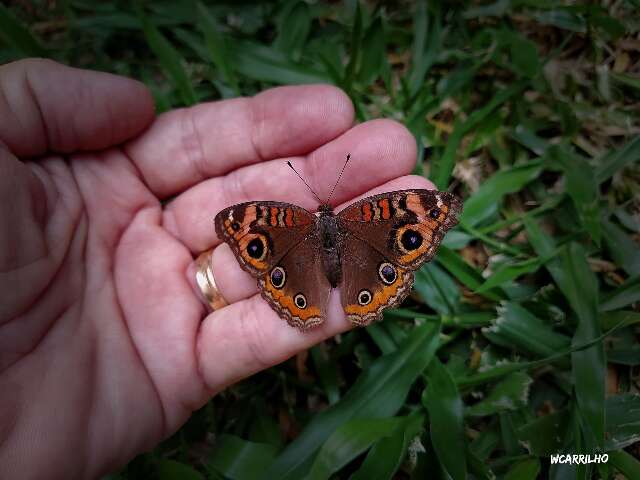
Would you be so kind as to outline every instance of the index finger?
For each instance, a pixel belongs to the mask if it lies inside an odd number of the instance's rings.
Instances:
[[[207,178],[224,174],[239,167],[280,157],[303,155],[338,136],[353,124],[353,107],[349,98],[341,89],[328,85],[307,85],[272,88],[250,98],[240,98],[208,103],[174,111],[161,115],[147,132],[124,148],[141,173],[145,182],[158,197],[166,197],[182,191]]]

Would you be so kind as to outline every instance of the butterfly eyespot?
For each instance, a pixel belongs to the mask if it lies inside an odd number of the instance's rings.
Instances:
[[[406,229],[402,234],[400,238],[400,242],[402,246],[406,251],[410,251],[418,249],[423,243],[423,238],[420,232],[414,231],[416,230]]]
[[[438,219],[441,213],[441,210],[437,207],[435,207],[430,210],[429,215],[432,219]]]
[[[386,262],[380,264],[378,270],[378,274],[381,279],[385,284],[390,285],[394,283],[397,278],[397,274],[396,269],[391,263]]]
[[[364,289],[359,292],[358,297],[358,303],[362,306],[368,305],[372,300],[372,295],[370,291],[365,289]]]
[[[274,287],[278,289],[282,288],[285,284],[286,280],[286,274],[285,270],[281,267],[277,266],[271,271],[270,275],[270,279],[271,283]]]
[[[237,221],[235,221],[231,224],[231,228],[235,231],[236,231],[240,230],[241,226]]]
[[[251,240],[248,244],[246,248],[248,255],[252,258],[257,259],[261,259],[263,256],[265,248],[264,241],[258,237]]]
[[[306,308],[307,304],[307,303],[306,299],[304,295],[300,293],[299,293],[295,295],[294,300],[295,305],[300,309],[302,309]]]

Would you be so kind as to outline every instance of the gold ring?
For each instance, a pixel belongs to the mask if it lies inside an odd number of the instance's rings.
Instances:
[[[196,282],[204,298],[213,311],[218,310],[228,305],[228,302],[224,298],[217,287],[214,276],[211,259],[213,250],[208,250],[199,255],[196,260]]]

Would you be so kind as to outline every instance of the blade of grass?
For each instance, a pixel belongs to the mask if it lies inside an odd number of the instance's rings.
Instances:
[[[640,160],[640,136],[638,136],[619,149],[617,149],[610,152],[602,159],[595,173],[596,178],[599,183],[601,183],[609,179],[617,172],[629,164]]]
[[[264,471],[273,460],[277,452],[277,447],[269,444],[250,442],[233,435],[224,434],[218,438],[211,457],[208,464],[209,468],[233,480],[253,480],[259,478]]]
[[[458,287],[450,276],[434,263],[428,263],[415,272],[415,282],[414,289],[418,293],[425,303],[439,313],[452,315],[457,311],[460,300],[460,292]]]
[[[537,479],[541,469],[540,461],[536,458],[531,458],[515,463],[506,473],[503,478],[505,480],[533,480]]]
[[[163,458],[158,460],[156,473],[159,480],[204,480],[205,477],[199,472],[189,465],[187,464],[170,459]]]
[[[601,237],[599,202],[599,190],[593,170],[586,160],[580,158],[567,149],[557,146],[553,146],[548,149],[550,159],[563,167],[565,174],[566,182],[565,187],[574,204],[583,225],[595,243],[599,246]]]
[[[640,395],[628,393],[611,396],[606,399],[606,426],[607,438],[605,444],[605,451],[614,450],[627,447],[640,441]]]
[[[600,311],[607,312],[628,306],[640,301],[640,276],[637,276],[630,278],[623,284],[611,292],[603,296],[603,299],[600,305]]]
[[[419,433],[423,426],[424,418],[422,415],[411,415],[389,436],[378,441],[370,450],[361,466],[350,478],[350,480],[369,480],[373,478],[383,480],[387,479],[391,480],[398,469],[400,468],[402,461],[406,454],[410,443]]]
[[[441,25],[440,2],[433,2],[430,6],[426,0],[418,0],[416,7],[416,12],[414,18],[414,40],[412,52],[412,69],[409,77],[408,86],[410,98],[413,98],[418,93],[424,82],[425,76],[437,57],[441,47]],[[432,11],[429,12],[430,7]]]
[[[520,262],[503,264],[475,290],[475,294],[482,294],[499,286],[514,280],[523,275],[532,273],[538,270],[542,265],[544,263],[540,257],[531,259]]]
[[[437,259],[440,264],[460,282],[472,290],[478,289],[484,280],[480,272],[466,262],[457,254],[442,244],[439,249]],[[488,291],[492,288],[485,288],[482,293],[485,298],[495,301],[506,298],[506,295],[498,288],[493,289],[493,291]]]
[[[314,67],[294,63],[283,54],[275,49],[249,41],[236,40],[228,45],[230,51],[229,57],[234,59],[234,67],[238,75],[262,82],[270,82],[278,84],[296,84],[325,83],[331,80],[328,74]]]
[[[226,44],[225,37],[218,32],[218,26],[215,20],[207,8],[201,2],[197,2],[197,8],[199,15],[199,25],[200,29],[204,34],[206,47],[212,62],[220,71],[226,82],[230,85],[237,95],[241,95],[237,79],[233,70],[231,61],[228,55],[228,49]]]
[[[587,30],[587,23],[584,17],[566,10],[553,8],[555,9],[537,12],[533,16],[537,21],[543,24],[556,26],[556,27],[579,33],[585,33]]]
[[[529,394],[529,390],[532,380],[530,376],[523,372],[513,372],[494,386],[486,397],[475,404],[467,408],[465,412],[465,416],[478,417],[488,416],[502,411],[519,409],[527,405]]]
[[[399,417],[386,418],[354,419],[339,427],[325,442],[316,456],[309,472],[306,476],[305,480],[328,480],[330,476],[369,448],[377,441],[384,437],[391,435],[403,425],[405,418]]]
[[[498,309],[498,317],[493,326],[482,329],[483,334],[494,341],[498,340],[499,344],[508,348],[514,348],[534,355],[546,357],[567,348],[571,342],[570,338],[556,332],[548,325],[517,303],[513,302],[504,302]]]
[[[142,25],[144,34],[149,46],[158,58],[162,67],[171,79],[180,94],[180,98],[185,106],[194,105],[197,101],[195,92],[186,71],[183,66],[185,62],[178,52],[149,19],[146,15],[139,11],[138,16]]]
[[[599,337],[601,333],[598,317],[598,283],[586,260],[586,253],[580,244],[570,243],[561,256],[563,268],[568,275],[569,281],[562,290],[568,301],[578,318],[578,324],[573,339],[573,346],[586,343]],[[586,420],[597,444],[601,446],[604,441],[605,370],[606,366],[603,344],[600,342],[587,349],[572,353],[572,369],[575,385],[576,398],[582,414]]]
[[[523,425],[517,430],[517,434],[520,441],[531,454],[542,457],[546,457],[562,451],[563,443],[563,434],[568,429],[569,418],[568,411],[565,409],[560,411],[535,419]]]
[[[361,62],[358,74],[359,82],[366,86],[374,82],[384,69],[387,61],[386,50],[386,42],[382,18],[381,16],[377,16],[366,31],[362,43]]]
[[[308,36],[310,32],[312,19],[307,3],[302,1],[289,3],[280,16],[278,24],[278,35],[274,42],[274,46],[281,51],[295,60],[299,60]]]
[[[46,50],[29,30],[28,28],[23,25],[7,7],[0,5],[0,41],[8,45],[26,57],[38,57],[46,55]]]
[[[616,450],[618,451],[609,452],[609,460],[614,467],[619,471],[628,479],[635,479],[640,478],[640,461],[624,450]]]
[[[640,312],[626,311],[617,311],[613,312],[600,313],[601,328],[604,330],[609,330],[619,325],[622,328],[632,325],[640,324]]]
[[[310,348],[311,356],[313,363],[321,384],[327,396],[327,399],[330,405],[332,405],[338,402],[340,398],[340,392],[338,382],[338,377],[337,368],[334,361],[328,357],[324,344],[320,344]]]
[[[635,241],[620,227],[606,219],[602,219],[602,229],[606,246],[612,259],[623,269],[631,276],[640,275],[640,249]]]
[[[362,44],[362,25],[363,21],[362,17],[362,13],[359,0],[356,0],[356,2],[353,20],[353,27],[351,39],[351,44],[349,61],[345,70],[345,77],[343,81],[343,87],[347,92],[351,92],[353,83],[360,60]]]
[[[542,162],[538,160],[529,162],[525,164],[513,167],[511,169],[499,171],[484,182],[476,192],[469,198],[465,201],[464,210],[460,220],[463,225],[475,226],[486,218],[486,212],[489,211],[491,206],[499,202],[506,194],[516,192],[522,190],[524,186],[539,176],[542,170],[543,166]]]
[[[430,432],[431,440],[441,465],[454,480],[467,478],[467,468],[465,460],[459,453],[466,449],[464,431],[463,404],[458,389],[451,375],[445,366],[436,357],[429,364],[426,373],[427,386],[422,395],[422,403],[429,412]]]

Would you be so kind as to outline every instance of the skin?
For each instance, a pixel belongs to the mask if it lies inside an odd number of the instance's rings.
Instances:
[[[207,103],[155,116],[151,95],[140,82],[108,74],[74,69],[44,60],[27,60],[0,66],[0,393],[0,478],[94,478],[114,469],[176,431],[194,411],[227,386],[351,327],[340,310],[334,308],[323,326],[305,334],[287,326],[257,294],[256,280],[240,269],[229,248],[216,238],[212,219],[223,207],[249,200],[289,201],[315,211],[318,202],[282,160],[289,159],[321,197],[327,197],[348,152],[352,159],[331,201],[337,210],[359,197],[390,190],[433,187],[423,178],[410,175],[417,151],[413,137],[402,125],[386,119],[354,125],[352,104],[343,92],[329,85],[292,86],[270,89],[254,97]],[[230,306],[208,314],[193,286],[193,259],[202,251],[216,246],[212,260],[218,286]]]

